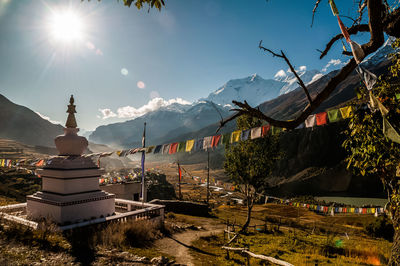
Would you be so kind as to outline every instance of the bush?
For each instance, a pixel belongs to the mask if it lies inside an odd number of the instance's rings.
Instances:
[[[391,221],[386,215],[383,215],[378,217],[375,221],[367,225],[366,225],[365,229],[368,235],[379,238],[383,238],[389,241],[393,241],[394,230],[393,225]]]

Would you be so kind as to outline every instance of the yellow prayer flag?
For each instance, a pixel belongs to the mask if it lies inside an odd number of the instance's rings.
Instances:
[[[1,165],[3,168],[5,164],[5,160],[3,158],[1,161]]]
[[[116,153],[119,157],[122,152],[123,151],[121,151],[116,151]]]
[[[187,140],[186,144],[186,148],[185,150],[186,152],[190,152],[193,148],[195,140]]]
[[[232,132],[230,140],[230,143],[238,142],[240,140],[241,130],[237,130],[237,131]]]
[[[352,114],[353,108],[352,110],[352,106],[345,106],[347,107],[343,107],[339,109],[343,119],[349,118]]]

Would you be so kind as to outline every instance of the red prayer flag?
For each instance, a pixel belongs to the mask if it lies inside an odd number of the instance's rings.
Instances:
[[[182,176],[181,167],[180,169],[180,165],[178,162],[178,168],[179,180],[181,181]]]
[[[318,126],[320,125],[324,125],[327,124],[327,112],[323,112],[316,114],[316,122]]]
[[[169,154],[173,154],[176,153],[179,143],[173,143],[170,145]]]
[[[262,126],[262,135],[263,137],[267,135],[270,130],[271,126],[269,124],[267,125]]]
[[[44,164],[44,160],[42,159],[38,162],[37,162],[35,166],[43,166]]]
[[[339,14],[337,17],[339,26],[344,37],[349,44],[350,42],[350,37],[348,31],[347,33],[347,29],[341,20],[339,16]]]
[[[218,146],[220,139],[221,139],[221,135],[215,135],[217,136],[213,136],[212,141],[211,147],[215,147]]]

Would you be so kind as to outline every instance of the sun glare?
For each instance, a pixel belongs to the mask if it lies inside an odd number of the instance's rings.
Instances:
[[[50,22],[50,28],[51,34],[54,40],[62,42],[67,43],[78,41],[83,38],[83,32],[84,28],[83,25],[82,20],[78,14],[71,11],[64,11],[66,12],[55,13],[52,18]]]

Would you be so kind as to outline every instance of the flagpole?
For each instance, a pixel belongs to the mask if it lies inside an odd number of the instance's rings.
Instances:
[[[142,205],[144,204],[145,192],[145,179],[144,175],[145,171],[144,169],[145,157],[145,152],[143,149],[142,154],[142,159],[141,163],[142,169],[142,190],[141,188],[142,194]],[[144,122],[144,128],[142,140],[142,148],[145,148],[145,142],[146,126],[146,122]]]
[[[179,200],[182,200],[181,185],[181,174],[180,165],[178,161],[178,180],[179,196]]]
[[[207,150],[207,163],[208,161],[207,166],[207,205],[209,202],[209,181],[210,183],[209,176],[210,171],[209,164],[209,150]]]

